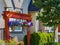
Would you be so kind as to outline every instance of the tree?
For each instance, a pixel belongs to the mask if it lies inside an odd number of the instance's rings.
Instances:
[[[38,7],[41,9],[39,13],[38,12],[37,20],[41,20],[39,21],[43,23],[43,25],[47,26],[51,26],[49,27],[53,26],[54,28],[54,38],[55,40],[56,36],[58,37],[57,33],[55,33],[56,31],[56,26],[57,28],[60,23],[60,0],[35,0],[33,3]],[[57,32],[58,32],[58,31],[57,30]],[[56,35],[55,36],[55,34],[56,34]]]

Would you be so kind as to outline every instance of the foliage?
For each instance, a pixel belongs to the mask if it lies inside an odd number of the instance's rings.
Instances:
[[[17,44],[13,41],[8,42],[4,40],[0,40],[0,45],[15,45]]]
[[[53,39],[53,33],[42,33],[40,32],[38,33],[41,39],[40,38],[39,45],[49,45],[50,44],[51,45],[52,44],[54,40]]]
[[[27,35],[25,35],[23,41],[24,41],[24,45],[27,45]]]
[[[40,35],[39,37],[38,33],[34,33],[32,34],[31,35],[31,45],[39,45]]]
[[[5,42],[6,41],[0,40],[0,45],[3,45]]]
[[[9,44],[10,45],[16,45],[16,43],[15,42],[11,40]]]
[[[31,36],[30,45],[53,45],[54,44],[53,41],[54,41],[53,38],[53,33],[43,33],[39,32],[37,33],[32,33]],[[24,39],[24,45],[27,45],[27,36],[25,36]]]
[[[33,23],[31,22],[26,21],[26,22],[14,21],[9,21],[8,23],[9,27],[20,26],[33,26]]]
[[[42,21],[44,25],[47,26],[54,26],[54,25],[58,26],[60,23],[60,0],[35,0],[34,4],[41,9],[39,13],[38,14],[37,19],[41,21],[41,23]]]
[[[30,45],[38,45],[39,43],[40,38],[38,34],[39,33],[35,33],[31,34],[31,36]],[[27,45],[27,36],[25,36],[24,39],[24,45]]]
[[[58,45],[60,45],[59,41],[57,44]]]

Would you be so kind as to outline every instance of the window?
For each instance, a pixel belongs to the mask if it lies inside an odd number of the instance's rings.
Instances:
[[[14,27],[14,32],[22,32],[22,26],[14,26],[13,29]],[[13,18],[10,18],[9,21],[16,21],[16,20],[20,22],[21,24],[22,22],[22,20]],[[9,26],[9,31],[12,32],[13,31],[11,26],[10,28]]]

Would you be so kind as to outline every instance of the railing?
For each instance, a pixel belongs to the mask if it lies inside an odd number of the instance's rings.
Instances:
[[[17,8],[17,6],[14,10],[12,7],[4,7],[4,10],[7,11],[11,11],[23,13],[23,9],[21,8]]]
[[[4,29],[6,28],[0,28],[0,39],[3,40],[4,38]]]

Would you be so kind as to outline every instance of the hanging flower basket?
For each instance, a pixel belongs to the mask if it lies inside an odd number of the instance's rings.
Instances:
[[[8,22],[9,28],[10,26],[13,31],[15,30],[15,26],[23,26],[24,28],[29,26],[33,26],[33,23],[31,22],[24,22],[20,23],[20,21],[10,21]]]
[[[25,27],[29,26],[33,26],[33,23],[31,22],[23,22],[22,26],[27,26]]]
[[[28,23],[29,26],[33,26],[33,23],[31,22]]]
[[[11,26],[17,26],[22,24],[18,21],[9,21],[8,24],[11,28]]]
[[[24,22],[20,23],[20,21],[9,21],[8,24],[10,27],[13,26],[21,26],[19,25],[24,26],[33,26],[33,23],[31,22]]]
[[[17,21],[9,21],[8,24],[12,31],[14,31],[16,26],[19,26],[21,24]]]
[[[14,21],[9,21],[8,24],[10,27],[14,26]]]

